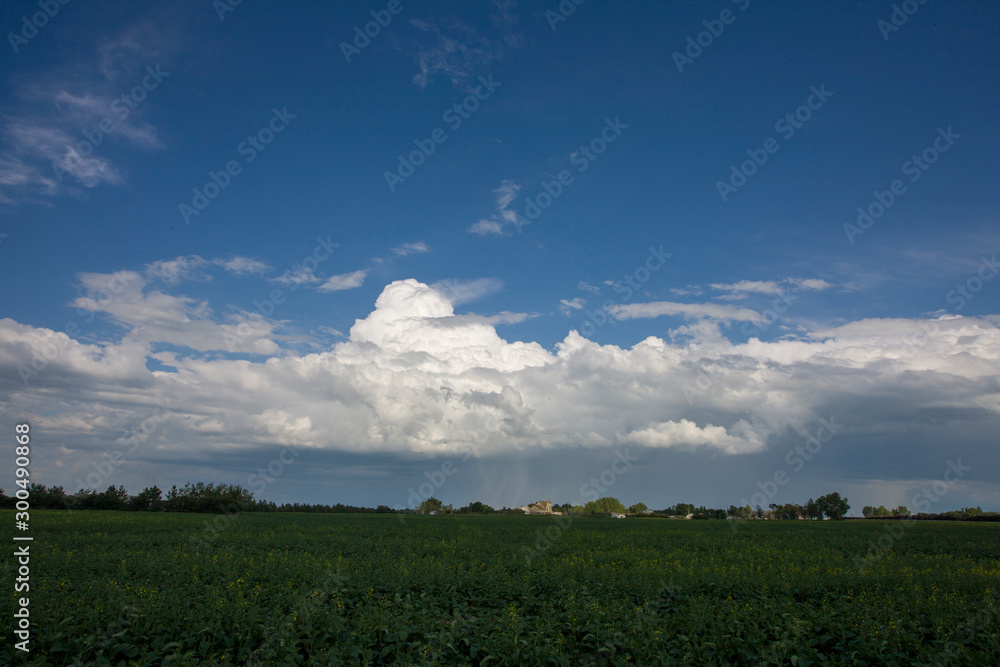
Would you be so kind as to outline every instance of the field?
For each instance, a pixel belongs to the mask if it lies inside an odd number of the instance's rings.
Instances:
[[[684,664],[1000,665],[1000,525],[919,523],[890,538],[885,522],[747,522],[734,533],[726,521],[576,519],[561,528],[548,517],[492,516],[440,516],[255,514],[222,520],[219,534],[197,549],[190,538],[203,536],[207,515],[44,511],[32,513],[31,581],[32,653],[15,652],[9,631],[0,659],[5,664],[173,664],[471,664],[475,665]],[[11,546],[5,554],[4,617],[10,620],[14,602]],[[880,537],[885,550],[863,570],[858,561]],[[13,525],[13,512],[3,511],[1,520]],[[552,541],[538,541],[541,530],[548,530]]]

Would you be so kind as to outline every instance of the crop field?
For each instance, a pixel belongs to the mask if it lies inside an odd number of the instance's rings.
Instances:
[[[1000,527],[986,524],[915,523],[890,533],[887,522],[746,522],[733,531],[727,521],[626,520],[505,516],[441,516],[254,514],[220,519],[218,534],[205,534],[206,515],[67,511],[34,512],[31,575],[31,653],[15,652],[9,631],[0,660],[4,664],[60,665],[405,664],[538,665],[641,664],[852,665],[998,665],[1000,656]],[[10,619],[14,607],[12,547],[5,553],[4,617]],[[876,559],[861,560],[881,540]],[[197,547],[191,538],[209,539]]]

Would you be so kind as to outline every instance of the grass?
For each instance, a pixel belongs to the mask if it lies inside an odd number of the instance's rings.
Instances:
[[[787,665],[834,664],[1000,664],[1000,525],[921,522],[904,529],[874,561],[858,568],[871,544],[888,543],[886,522],[747,522],[734,532],[726,521],[576,519],[564,528],[548,517],[494,516],[441,516],[253,514],[220,521],[219,534],[197,549],[191,539],[205,537],[206,515],[101,512],[33,511],[31,579],[32,643],[27,657],[6,642],[0,661],[23,664],[270,664],[762,664]],[[17,595],[9,587],[2,612],[9,618]],[[0,513],[12,525],[13,511]]]

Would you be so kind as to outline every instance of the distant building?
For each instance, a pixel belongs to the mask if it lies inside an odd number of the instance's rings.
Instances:
[[[622,519],[626,518],[626,515],[613,512],[611,514],[611,518]]]
[[[522,506],[521,509],[525,514],[534,515],[543,515],[562,514],[559,512],[553,512],[551,501],[550,498],[544,501],[539,501],[533,504],[526,506]]]

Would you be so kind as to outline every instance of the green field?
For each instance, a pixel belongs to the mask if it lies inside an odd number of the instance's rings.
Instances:
[[[865,570],[857,566],[872,540],[888,543],[886,522],[747,522],[734,533],[727,522],[577,518],[563,531],[548,517],[496,516],[440,516],[255,514],[232,518],[206,547],[191,546],[212,516],[152,513],[40,511],[32,513],[31,582],[32,638],[30,655],[14,651],[10,631],[0,658],[4,664],[268,664],[557,664],[713,664],[1000,665],[1000,525],[923,522],[909,527]],[[14,602],[11,546],[5,553],[4,617],[10,622]],[[538,550],[538,531],[549,529],[554,538],[548,548]],[[13,511],[1,511],[0,519],[13,526]]]

